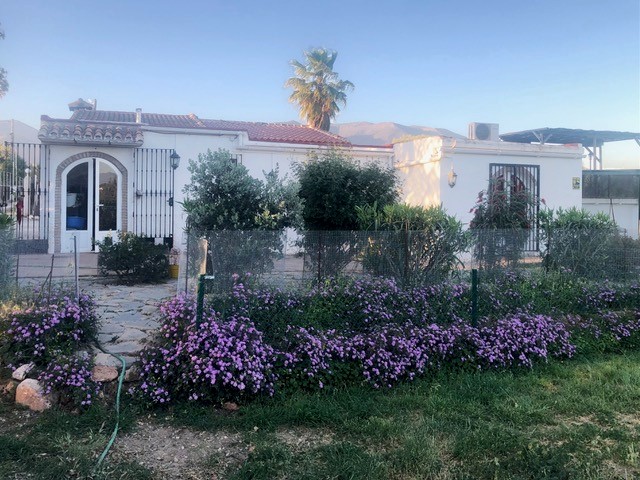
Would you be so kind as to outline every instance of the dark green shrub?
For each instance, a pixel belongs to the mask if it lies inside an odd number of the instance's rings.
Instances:
[[[474,256],[481,269],[490,270],[506,267],[514,268],[523,256],[525,244],[531,233],[531,229],[535,226],[537,209],[537,199],[532,197],[526,190],[519,190],[511,186],[497,183],[489,186],[489,192],[480,192],[476,204],[472,209],[474,216],[470,223],[470,230],[473,236],[474,244]]]
[[[0,213],[0,298],[3,298],[4,294],[8,292],[8,287],[13,277],[14,262],[12,254],[13,254],[14,235],[13,228],[13,219],[7,215]]]
[[[617,253],[615,246],[619,241],[619,235],[614,220],[602,213],[593,214],[576,208],[566,210],[560,209],[540,212],[541,242],[544,247],[542,252],[543,264],[547,270],[559,270],[569,272],[579,276],[597,278],[605,278],[611,274],[616,274],[616,269],[611,268],[616,262]]]
[[[376,205],[357,208],[361,229],[370,230],[363,254],[363,263],[365,270],[375,275],[392,276],[406,285],[439,281],[449,276],[461,263],[458,257],[469,245],[469,237],[463,230],[462,223],[446,213],[441,207],[425,207],[397,204],[390,204],[379,210]]]
[[[207,273],[217,276],[216,287],[221,291],[227,291],[233,284],[232,274],[260,274],[272,269],[274,260],[282,254],[283,244],[281,232],[285,228],[298,226],[300,219],[301,204],[297,194],[297,185],[280,178],[277,169],[266,173],[264,181],[251,177],[247,168],[233,160],[229,151],[220,150],[199,155],[196,161],[190,159],[189,168],[191,182],[183,189],[187,196],[183,206],[188,215],[189,232],[208,240],[207,257]],[[189,265],[190,271],[194,271],[193,265]]]
[[[114,242],[109,236],[102,242],[96,242],[99,249],[98,265],[102,274],[115,273],[120,281],[126,283],[133,283],[140,282],[144,283],[161,281],[167,277],[169,261],[168,256],[168,247],[164,245],[155,245],[148,239],[137,236],[131,233],[125,233],[119,232],[118,241]]]
[[[375,164],[360,165],[345,153],[333,150],[320,155],[314,154],[305,162],[296,166],[296,174],[300,185],[299,194],[304,203],[302,214],[305,230],[299,245],[306,251],[305,268],[311,270],[319,281],[324,278],[339,275],[360,251],[362,246],[362,238],[355,233],[346,234],[359,229],[358,217],[356,208],[375,203],[381,207],[396,201],[398,196],[398,187],[395,171],[391,168],[385,168]],[[328,234],[329,230],[337,233]]]
[[[629,280],[636,280],[640,278],[640,239],[634,239],[625,235],[615,235],[609,239],[608,247],[611,251],[610,260],[605,271],[606,278],[620,280],[628,279]]]

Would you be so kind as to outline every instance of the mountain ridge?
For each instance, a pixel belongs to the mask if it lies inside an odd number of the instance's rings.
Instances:
[[[375,146],[388,145],[399,139],[414,136],[443,136],[457,138],[467,138],[463,136],[447,129],[422,126],[400,124],[395,122],[380,122],[376,123],[363,121],[331,125],[331,132],[345,138],[355,145],[366,145]]]

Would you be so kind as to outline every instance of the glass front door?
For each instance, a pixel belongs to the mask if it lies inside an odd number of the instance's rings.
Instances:
[[[106,236],[114,237],[119,229],[119,195],[120,185],[118,172],[109,164],[101,160],[97,160],[95,181],[96,187],[95,195],[96,229],[94,238],[98,241],[103,241]]]
[[[121,229],[121,175],[110,163],[97,158],[82,161],[69,169],[64,177],[63,190],[65,192],[63,212],[63,227],[61,243],[62,252],[73,252],[75,236],[79,252],[95,250],[95,241],[103,241],[108,236],[115,237],[117,231]]]

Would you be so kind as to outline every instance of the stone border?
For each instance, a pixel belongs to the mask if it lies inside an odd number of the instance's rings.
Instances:
[[[70,165],[79,160],[87,158],[100,158],[109,162],[121,173],[122,181],[121,216],[121,223],[122,232],[127,232],[128,224],[128,171],[120,161],[111,155],[97,151],[86,151],[71,156],[59,164],[56,170],[55,184],[54,241],[54,253],[61,253],[61,220],[62,216],[61,207],[61,193],[62,181],[61,183],[62,172]]]

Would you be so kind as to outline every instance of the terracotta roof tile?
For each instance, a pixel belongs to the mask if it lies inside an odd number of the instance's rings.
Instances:
[[[70,135],[61,136],[61,132],[74,130],[73,138],[78,142],[81,137],[84,142],[113,140],[125,145],[129,140],[137,144],[138,138],[142,139],[142,127],[201,129],[236,132],[246,132],[250,141],[329,146],[350,147],[351,143],[343,137],[306,126],[289,124],[201,119],[194,114],[180,115],[142,113],[140,125],[135,122],[136,112],[89,110],[76,110],[69,119],[54,119],[43,115],[39,137],[43,142],[55,140],[61,141]],[[127,129],[127,133],[116,136],[116,128]]]
[[[187,115],[178,115],[147,113],[142,112],[141,124],[157,127],[180,128],[205,128],[199,118],[193,114]],[[99,122],[122,123],[128,123],[135,124],[136,116],[135,112],[106,111],[98,110],[80,110],[73,113],[70,120],[82,122]]]
[[[214,130],[233,131],[242,131],[247,132],[249,139],[253,141],[305,144],[341,146],[347,147],[351,145],[346,139],[336,135],[306,126],[298,125],[255,122],[230,121],[220,120],[211,120],[203,119],[204,124],[209,128]]]
[[[41,116],[41,127],[38,134],[39,139],[44,143],[105,144],[103,145],[126,146],[142,146],[144,138],[140,126],[132,125],[126,125],[111,123],[89,123],[67,120],[53,119],[47,116]]]

